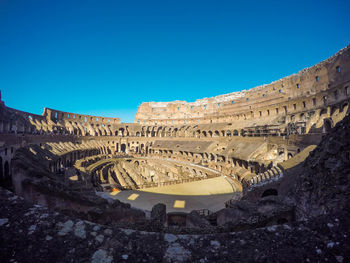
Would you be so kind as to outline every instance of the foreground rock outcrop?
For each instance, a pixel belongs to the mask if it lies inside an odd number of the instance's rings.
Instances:
[[[271,226],[248,231],[199,235],[177,235],[171,234],[139,231],[102,225],[70,217],[56,212],[52,212],[40,206],[30,204],[7,190],[0,189],[0,246],[1,262],[326,262],[348,262],[350,258],[350,215],[346,210],[335,214],[322,215],[310,221]]]
[[[283,199],[273,196],[269,196],[264,198],[263,198],[257,202],[253,202],[246,200],[238,201],[232,204],[230,208],[223,209],[217,213],[217,224],[220,226],[225,226],[231,230],[238,231],[260,227],[290,222],[294,220],[294,206],[283,203]]]
[[[302,171],[297,178],[295,190],[292,194],[295,198],[297,204],[296,209],[297,219],[302,220],[328,213],[343,210],[350,211],[350,120],[350,116],[346,116],[343,121],[337,124],[330,134],[322,140],[318,146],[305,161],[302,166]]]

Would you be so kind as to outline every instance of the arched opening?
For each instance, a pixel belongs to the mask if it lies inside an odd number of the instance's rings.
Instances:
[[[318,116],[321,116],[325,114],[327,114],[327,109],[323,109],[320,111],[320,115]]]
[[[117,152],[119,152],[119,143],[116,143],[115,150]]]
[[[246,169],[248,169],[248,163],[246,161],[242,161],[243,167]]]
[[[347,112],[349,104],[347,103],[346,103],[342,105],[341,109],[342,113],[345,109]]]
[[[332,121],[329,119],[324,119],[323,132],[324,133],[329,133],[331,131],[332,127]]]
[[[284,224],[288,223],[288,220],[285,218],[281,218],[277,220],[277,224]]]
[[[178,137],[178,128],[175,128],[173,131],[173,137]]]
[[[0,156],[0,185],[3,185],[4,178],[3,175],[3,168],[2,159]]]
[[[215,161],[215,156],[212,154],[210,154],[210,159],[211,161]]]
[[[334,106],[331,108],[331,110],[330,114],[332,115],[338,111],[338,108]]]
[[[6,188],[10,188],[12,184],[11,176],[10,173],[10,169],[8,161],[6,161],[4,165],[4,187]]]
[[[268,189],[263,192],[261,197],[272,196],[278,196],[278,191],[275,189]]]
[[[126,144],[121,144],[121,152],[124,152],[125,154],[126,150]]]
[[[199,130],[198,130],[193,133],[195,137],[200,138],[201,131]]]

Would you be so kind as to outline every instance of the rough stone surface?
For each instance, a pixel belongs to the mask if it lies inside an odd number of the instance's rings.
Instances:
[[[271,226],[248,231],[197,235],[180,235],[156,233],[110,227],[68,217],[62,214],[49,211],[45,208],[36,206],[21,200],[16,203],[9,202],[9,198],[13,198],[14,194],[5,190],[0,189],[0,219],[9,219],[0,221],[7,222],[0,226],[0,253],[2,257],[2,262],[78,262],[128,262],[302,262],[347,262],[350,258],[350,214],[346,211],[342,211],[336,214],[322,215],[310,221]],[[94,236],[87,233],[85,238],[75,234],[77,226],[83,226],[86,233],[96,232],[97,236],[104,236],[102,242],[96,241]],[[27,235],[28,229],[35,225],[35,230],[31,235]],[[112,233],[108,237],[106,233]]]
[[[295,198],[296,208],[296,215],[298,220],[303,220],[334,211],[345,210],[350,211],[350,130],[350,116],[346,116],[343,121],[337,124],[330,135],[324,139],[305,161],[302,166],[303,172],[297,177],[295,189],[290,195]]]
[[[198,212],[194,211],[193,211],[187,215],[186,220],[186,226],[192,228],[202,228],[209,227],[210,225],[209,221],[199,215]]]
[[[220,226],[229,226],[231,230],[239,231],[258,227],[261,227],[278,223],[282,219],[289,221],[293,218],[294,212],[294,207],[289,205],[285,204],[281,198],[273,196],[269,196],[264,198],[263,198],[257,202],[254,202],[246,200],[241,200],[231,204],[232,207],[221,210],[217,213],[217,224]]]
[[[162,223],[165,223],[166,221],[166,205],[161,203],[154,205],[151,212],[151,218],[158,221]]]

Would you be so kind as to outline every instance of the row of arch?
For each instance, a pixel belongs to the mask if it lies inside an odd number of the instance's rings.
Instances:
[[[303,100],[294,100],[288,101],[288,103],[282,106],[260,108],[252,111],[252,106],[247,106],[244,113],[228,115],[224,115],[215,117],[205,117],[185,119],[142,120],[138,120],[138,123],[153,125],[162,124],[196,124],[201,123],[205,124],[218,123],[222,123],[229,122],[237,120],[250,120],[255,118],[266,117],[270,117],[285,116],[289,113],[295,114],[301,111],[312,110],[316,110],[316,108],[329,106],[329,104],[336,104],[349,98],[350,90],[349,86],[342,87],[337,87],[329,89],[326,91],[318,93],[315,97],[307,97]]]
[[[221,129],[213,129],[202,127],[198,125],[166,126],[141,126],[140,130],[130,131],[127,125],[120,127],[116,127],[112,125],[86,123],[82,123],[78,121],[61,121],[57,123],[46,123],[45,120],[35,118],[25,120],[21,114],[19,119],[15,120],[0,121],[0,132],[7,133],[19,133],[42,134],[50,133],[51,134],[69,134],[81,136],[95,136],[144,137],[184,137],[207,138],[221,137],[244,136],[283,136],[289,133],[287,125],[272,125],[256,126],[237,129],[228,128],[229,124],[223,124]],[[311,111],[288,115],[286,120],[286,124],[293,123],[305,126],[315,112],[313,109]],[[320,115],[322,115],[327,112],[331,114],[338,111],[348,110],[349,102],[340,104],[318,110]],[[298,132],[300,134],[305,133],[305,129],[300,128]]]
[[[188,125],[184,125],[179,127],[165,126],[142,126],[141,132],[136,132],[136,137],[186,137],[207,138],[220,137],[243,136],[283,136],[289,133],[288,125],[292,123],[298,127],[298,134],[302,134],[306,132],[305,126],[310,119],[315,113],[315,111],[310,111],[308,112],[300,112],[302,113],[288,115],[287,125],[283,126],[279,125],[269,125],[250,127],[239,129],[227,129],[227,127],[220,129],[202,129],[197,125],[192,126]],[[330,111],[331,115],[338,111],[341,112],[349,110],[349,103],[347,102],[340,105],[334,105],[330,107],[319,110],[319,116],[321,116]]]

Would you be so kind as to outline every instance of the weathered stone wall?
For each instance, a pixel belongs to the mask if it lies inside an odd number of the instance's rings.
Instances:
[[[45,108],[43,114],[46,118],[50,119],[53,121],[59,121],[63,120],[68,121],[73,121],[87,122],[95,124],[116,124],[120,123],[120,118],[116,118],[101,116],[95,116],[80,114],[68,112],[65,112],[53,109],[47,108]]]
[[[146,102],[141,104],[135,117],[135,122],[143,124],[174,125],[178,124],[219,123],[227,122],[238,120],[257,119],[264,116],[265,119],[272,119],[284,116],[287,118],[304,112],[336,104],[347,98],[350,92],[349,86],[350,76],[350,47],[348,46],[330,58],[310,68],[303,70],[296,74],[284,78],[267,85],[263,85],[246,91],[237,92],[198,100],[192,103],[188,103],[184,101],[164,102]]]

